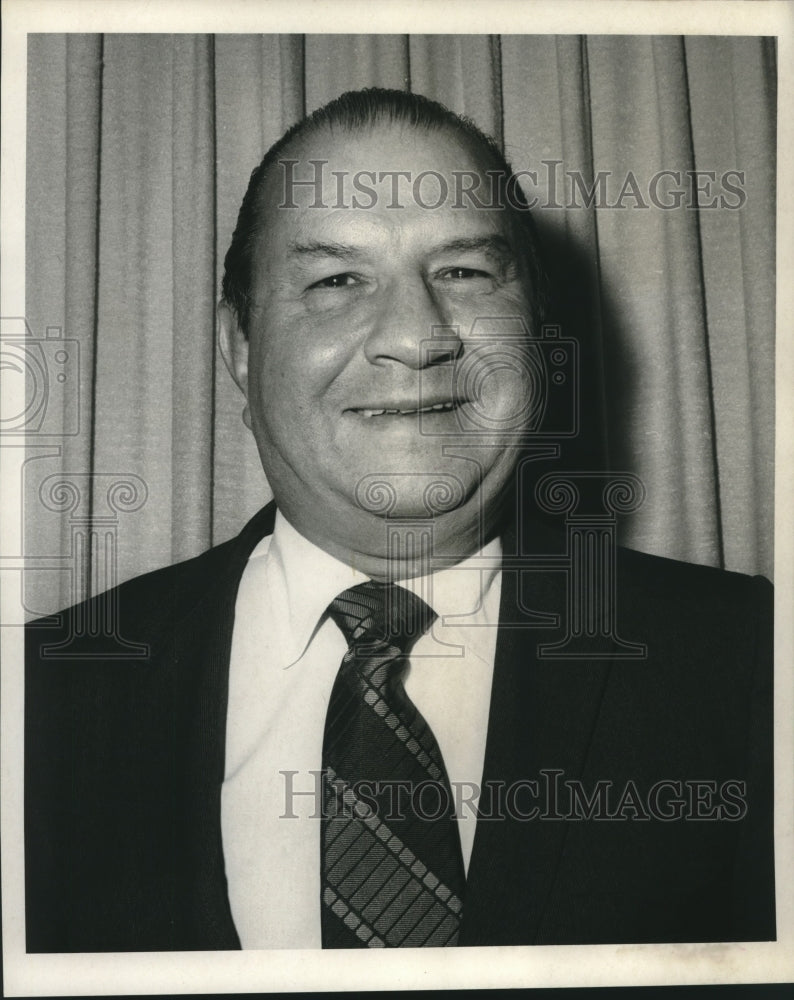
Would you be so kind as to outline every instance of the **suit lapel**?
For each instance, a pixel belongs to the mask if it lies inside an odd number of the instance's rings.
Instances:
[[[609,668],[609,661],[544,660],[538,657],[538,644],[560,639],[565,623],[566,573],[554,571],[503,570],[500,620],[514,625],[501,625],[497,642],[479,816],[467,884],[460,945],[535,944],[563,850],[568,822],[558,817],[566,808],[555,808],[554,791],[556,781],[579,777],[585,764]],[[560,628],[539,627],[535,611],[559,616]],[[540,811],[534,818],[521,818],[532,814],[533,807]]]

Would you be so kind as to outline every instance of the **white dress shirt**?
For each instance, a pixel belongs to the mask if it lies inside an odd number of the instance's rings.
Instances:
[[[324,613],[334,596],[368,578],[307,541],[277,512],[274,534],[263,539],[253,551],[243,575],[236,602],[230,666],[225,777],[222,789],[222,838],[231,911],[243,949],[320,948],[320,782],[324,722],[331,690],[347,646],[339,627]],[[441,749],[455,797],[464,861],[467,869],[474,838],[476,795],[473,787],[481,782],[499,611],[501,546],[498,538],[465,561],[427,577],[399,582],[431,604],[439,618],[412,650],[405,682],[406,692],[430,725]]]

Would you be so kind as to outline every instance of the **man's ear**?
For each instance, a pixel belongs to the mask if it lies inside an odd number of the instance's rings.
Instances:
[[[251,430],[251,420],[248,402],[248,374],[249,340],[242,330],[233,311],[226,302],[221,301],[218,306],[217,311],[219,322],[219,347],[226,366],[231,376],[246,398],[246,404],[243,410],[242,418],[246,426]]]

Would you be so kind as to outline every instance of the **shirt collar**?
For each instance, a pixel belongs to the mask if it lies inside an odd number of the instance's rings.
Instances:
[[[309,541],[290,524],[281,512],[277,510],[273,532],[267,552],[267,572],[272,598],[278,602],[279,610],[275,623],[280,635],[280,647],[285,653],[284,666],[288,666],[300,659],[312,638],[323,615],[332,599],[345,590],[366,581],[368,577],[350,565],[342,562]]]
[[[472,615],[479,610],[500,568],[502,550],[500,539],[495,538],[470,556],[456,564],[426,576],[399,581],[400,585],[420,596],[433,608],[442,624],[446,616],[463,617]]]
[[[305,538],[277,510],[273,534],[252,553],[252,559],[266,558],[268,579],[272,582],[272,594],[278,597],[279,611],[276,622],[285,656],[283,666],[291,665],[301,658],[317,629],[330,602],[344,590],[367,581],[369,577],[323,550]],[[501,543],[497,537],[461,563],[426,576],[399,581],[400,585],[420,596],[431,605],[441,621],[447,615],[470,615],[479,609],[499,570]]]

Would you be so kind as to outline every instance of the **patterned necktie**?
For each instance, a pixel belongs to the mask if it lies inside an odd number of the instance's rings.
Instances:
[[[430,727],[407,696],[402,679],[411,645],[429,628],[436,615],[419,597],[399,586],[370,581],[344,592],[329,605],[329,612],[349,644],[332,689],[326,721],[323,750],[322,895],[322,942],[324,948],[448,946],[457,944],[465,881],[460,842],[449,783],[441,754]]]

